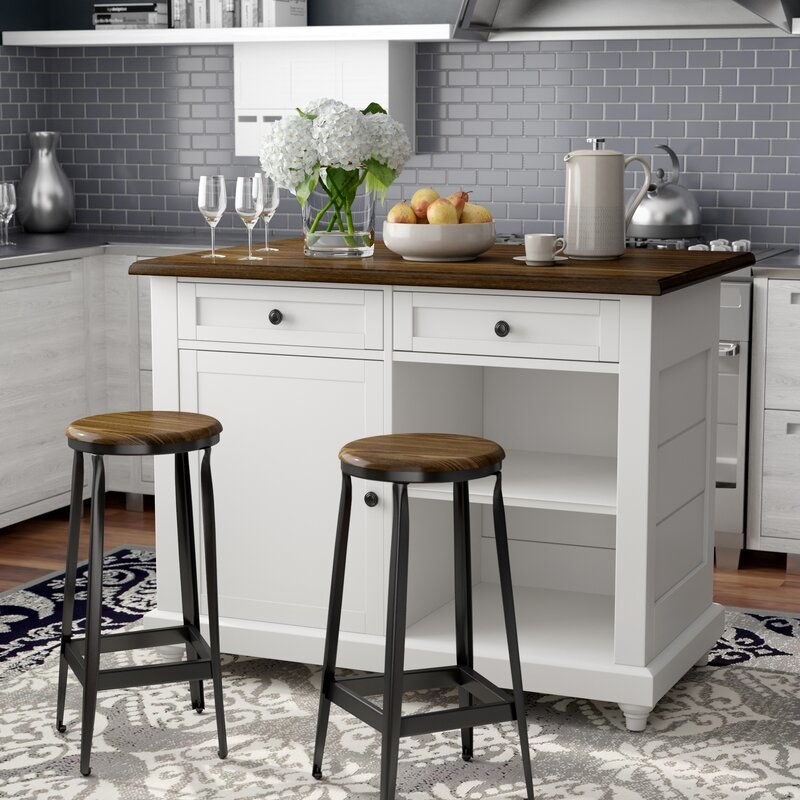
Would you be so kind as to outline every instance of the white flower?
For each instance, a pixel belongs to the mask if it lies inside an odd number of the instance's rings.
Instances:
[[[376,164],[388,168],[372,176],[377,182],[367,184],[384,191],[402,169],[411,156],[411,145],[402,125],[385,113],[366,113],[339,101],[329,98],[322,98],[312,102],[297,115],[289,115],[269,125],[262,143],[260,158],[263,171],[273,177],[278,185],[296,194],[301,185],[309,181],[315,181],[318,174],[329,168],[358,171],[363,181],[364,173],[377,172]]]
[[[288,116],[269,124],[262,145],[260,157],[263,170],[274,178],[278,185],[295,193],[296,188],[318,163],[319,159],[317,148],[312,135],[313,124],[311,120],[301,116]]]
[[[399,172],[411,156],[411,146],[405,130],[401,124],[386,114],[370,114],[363,117],[367,124],[371,146],[370,156],[380,163],[384,164],[394,171]]]

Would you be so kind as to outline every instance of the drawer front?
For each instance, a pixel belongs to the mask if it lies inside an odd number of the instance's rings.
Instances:
[[[720,326],[720,339],[724,341],[740,342],[749,340],[751,292],[753,288],[749,282],[729,282],[723,281],[721,285]]]
[[[770,280],[768,287],[766,362],[765,369],[765,404],[767,408],[794,410],[800,410],[800,362],[797,343],[800,339],[800,281],[782,280]]]
[[[521,297],[402,291],[396,291],[394,297],[394,349],[400,351],[431,352],[554,359],[616,362],[619,358],[619,301],[576,298]]]
[[[295,346],[358,349],[383,349],[383,295],[381,291],[262,285],[221,285],[183,282],[178,285],[179,323],[179,339]]]
[[[762,538],[776,537],[800,540],[800,492],[798,484],[800,480],[800,412],[775,411],[767,410],[764,415],[764,433],[761,534]]]

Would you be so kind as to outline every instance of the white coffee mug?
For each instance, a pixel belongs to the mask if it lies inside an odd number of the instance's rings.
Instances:
[[[565,248],[565,241],[563,237],[558,237],[554,234],[544,233],[531,233],[524,236],[525,250],[525,257],[527,261],[543,263],[552,263],[556,255],[562,254]]]

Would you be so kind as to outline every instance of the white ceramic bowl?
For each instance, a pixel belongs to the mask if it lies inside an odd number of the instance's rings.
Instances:
[[[447,262],[472,260],[490,248],[495,243],[495,227],[493,222],[443,225],[395,223],[385,222],[383,229],[383,240],[386,247],[406,259],[412,261],[430,261]]]

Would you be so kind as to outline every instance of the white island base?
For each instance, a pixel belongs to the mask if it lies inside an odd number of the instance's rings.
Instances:
[[[707,280],[658,296],[422,288],[159,276],[152,278],[155,407],[197,411],[219,417],[225,429],[211,456],[216,498],[222,647],[226,652],[317,664],[321,663],[340,478],[337,449],[352,439],[380,433],[435,430],[487,436],[501,443],[508,452],[503,474],[525,690],[619,704],[629,730],[642,730],[657,701],[714,646],[723,629],[723,608],[712,603],[713,477],[719,318],[719,279]],[[412,668],[453,663],[452,510],[448,486],[411,487],[411,553],[406,666]],[[338,665],[381,672],[392,492],[384,485],[356,481]],[[471,485],[476,668],[501,686],[509,684],[487,487]],[[158,602],[145,624],[174,623],[180,609],[170,463],[156,460]],[[492,329],[499,318],[508,322],[512,333],[500,339]],[[357,499],[374,490],[380,501],[372,508]],[[280,327],[266,321],[276,307],[284,316]]]

